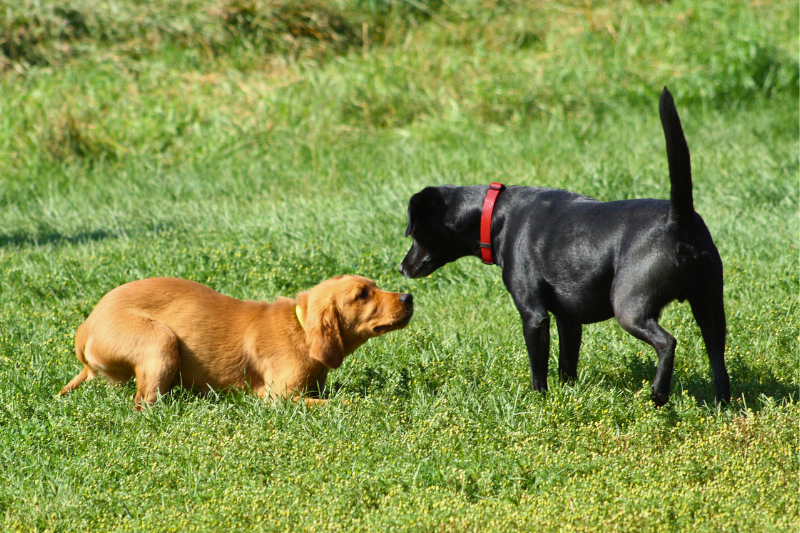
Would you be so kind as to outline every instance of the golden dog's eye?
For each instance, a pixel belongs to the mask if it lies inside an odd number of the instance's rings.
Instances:
[[[357,300],[363,300],[368,298],[369,296],[369,290],[366,288],[362,288],[356,297]]]

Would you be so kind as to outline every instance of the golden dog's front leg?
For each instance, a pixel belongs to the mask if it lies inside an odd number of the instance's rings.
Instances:
[[[287,399],[297,402],[303,402],[307,406],[323,405],[327,403],[328,399],[322,399],[306,397],[301,392],[285,390],[281,393],[270,387],[266,386],[262,386],[253,390],[263,400],[280,401],[284,401]]]
[[[314,398],[302,397],[297,394],[293,396],[293,400],[299,402],[301,399],[305,404],[307,406],[312,406],[323,405],[327,404],[328,400],[326,399],[320,399]]]

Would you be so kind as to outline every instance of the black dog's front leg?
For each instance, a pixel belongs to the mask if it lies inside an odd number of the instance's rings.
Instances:
[[[548,387],[547,383],[550,337],[550,318],[545,309],[531,311],[521,311],[524,335],[527,347],[531,373],[532,389],[538,391],[546,391]]]
[[[556,316],[559,340],[559,372],[562,382],[567,383],[577,381],[577,370],[582,334],[582,324],[571,321],[559,316]]]
[[[530,277],[526,269],[518,270],[509,265],[504,269],[503,276],[506,287],[511,295],[520,314],[523,324],[523,331],[530,363],[532,389],[538,391],[546,391],[548,387],[547,381],[549,357],[550,331],[550,319],[536,284],[531,282]]]

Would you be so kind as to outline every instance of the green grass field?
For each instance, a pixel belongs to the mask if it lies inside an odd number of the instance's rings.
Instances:
[[[798,231],[798,4],[790,1],[526,0],[169,0],[164,2],[0,0],[0,528],[4,531],[742,531],[798,531]],[[610,321],[585,327],[578,383],[562,387],[557,378],[557,334],[553,328],[549,394],[532,393],[521,322],[496,268],[465,258],[421,280],[404,279],[396,270],[411,241],[403,237],[409,195],[429,184],[506,183],[566,188],[604,200],[669,196],[667,161],[656,101],[665,84],[674,93],[693,158],[695,207],[709,226],[724,261],[728,325],[727,360],[735,401],[727,408],[716,407],[705,348],[687,303],[666,307],[660,323],[679,340],[671,401],[659,410],[648,399],[656,354]],[[417,314],[407,329],[370,341],[330,375],[327,407],[265,403],[247,394],[223,392],[204,398],[176,388],[143,413],[132,411],[135,383],[115,388],[98,379],[64,398],[56,394],[81,368],[73,353],[74,331],[107,290],[150,275],[194,279],[233,297],[268,300],[297,293],[342,272],[370,276],[384,289],[414,292]]]

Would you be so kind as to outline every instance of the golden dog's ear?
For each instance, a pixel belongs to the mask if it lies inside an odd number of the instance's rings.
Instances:
[[[320,298],[312,292],[308,299],[306,322],[308,346],[310,356],[323,364],[328,368],[335,369],[342,365],[344,357],[344,347],[340,331],[339,314],[338,310],[331,298]]]

